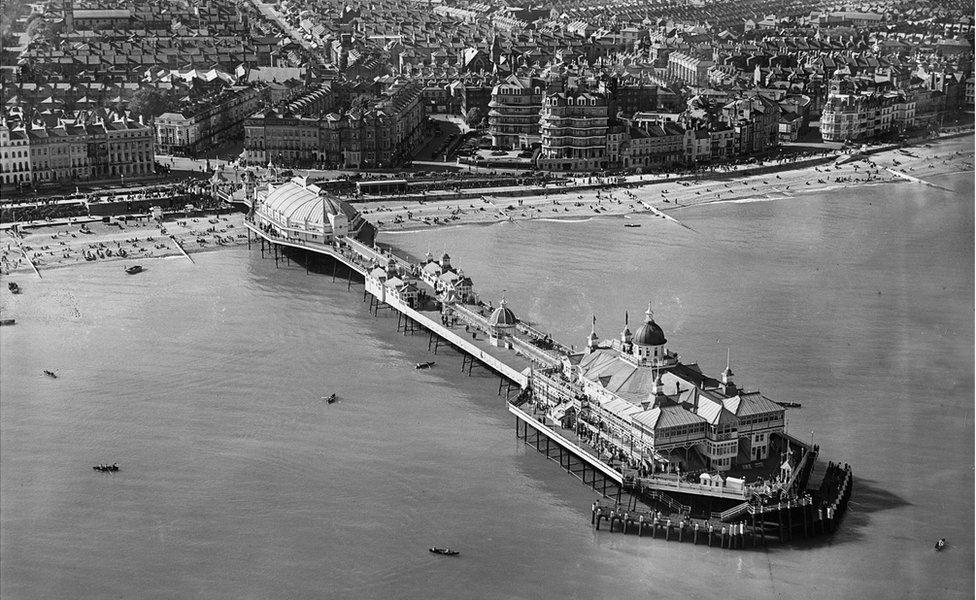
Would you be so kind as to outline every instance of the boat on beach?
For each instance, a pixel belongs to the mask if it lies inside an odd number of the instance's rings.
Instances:
[[[430,547],[429,552],[436,554],[448,556],[457,556],[460,554],[459,551],[450,549],[451,548]]]
[[[142,266],[138,265],[134,265],[125,269],[125,272],[130,275],[137,274],[146,270]]]

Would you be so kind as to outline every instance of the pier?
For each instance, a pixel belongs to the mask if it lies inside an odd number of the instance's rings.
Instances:
[[[488,348],[481,347],[462,337],[460,332],[440,321],[438,311],[425,311],[414,308],[389,292],[384,281],[371,275],[372,270],[378,268],[386,269],[392,264],[400,268],[412,268],[416,266],[402,258],[369,246],[349,237],[338,237],[334,244],[327,245],[294,238],[282,237],[262,228],[253,222],[246,220],[245,224],[250,234],[258,238],[263,255],[266,246],[277,262],[281,260],[283,255],[279,253],[279,247],[301,250],[328,257],[361,276],[364,283],[364,300],[370,300],[370,312],[376,314],[381,308],[390,309],[398,313],[398,329],[403,327],[406,333],[408,323],[410,334],[426,329],[431,337],[429,346],[435,353],[442,343],[454,348],[463,354],[464,367],[470,372],[475,360],[521,389],[528,387],[528,375],[502,360]],[[455,307],[471,323],[477,324],[484,334],[487,329],[487,321],[466,307]],[[418,285],[424,285],[429,295],[437,294],[435,290],[418,281]]]
[[[499,377],[498,394],[506,399],[507,410],[514,418],[517,438],[555,462],[604,498],[591,506],[591,523],[595,529],[735,549],[787,542],[833,532],[845,511],[854,481],[850,467],[830,464],[824,469],[816,468],[817,449],[779,431],[777,446],[788,457],[771,487],[769,480],[746,483],[745,479],[693,473],[671,470],[674,448],[635,450],[635,439],[619,432],[611,413],[579,418],[579,410],[603,410],[596,401],[587,400],[578,384],[572,384],[561,374],[571,356],[580,356],[540,331],[518,321],[503,299],[497,307],[480,302],[462,271],[452,266],[446,253],[438,263],[428,254],[426,261],[413,261],[355,237],[340,220],[331,232],[321,223],[316,230],[259,207],[245,218],[249,249],[256,239],[263,257],[273,257],[276,265],[292,261],[284,250],[304,252],[306,273],[311,253],[331,259],[333,282],[340,264],[348,272],[347,290],[361,280],[370,315],[395,314],[397,331],[407,335],[428,333],[428,350],[436,355],[443,346],[461,354],[461,372],[471,375],[476,366]],[[641,467],[650,457],[668,470]],[[685,444],[683,457],[687,458],[691,446]]]

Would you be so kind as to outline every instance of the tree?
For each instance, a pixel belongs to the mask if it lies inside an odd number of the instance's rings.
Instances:
[[[146,120],[152,119],[172,109],[174,103],[170,95],[166,91],[154,88],[144,87],[136,91],[129,102],[129,109],[135,115],[141,116]]]
[[[53,35],[53,30],[51,24],[46,19],[38,18],[31,22],[27,27],[26,32],[31,40],[39,38],[50,39]]]
[[[483,119],[483,114],[482,110],[478,107],[472,107],[468,112],[466,118],[466,122],[469,127],[473,128],[477,128],[480,124]]]

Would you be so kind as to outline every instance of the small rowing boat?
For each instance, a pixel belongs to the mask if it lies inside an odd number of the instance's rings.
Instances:
[[[57,378],[57,376],[55,372],[48,370],[44,370],[43,373],[49,377],[52,378]]]
[[[8,282],[8,289],[14,294],[19,294],[21,290],[20,291],[19,285],[15,282]]]
[[[639,223],[625,223],[624,226],[625,227],[633,228],[640,227],[641,227],[641,224]]]
[[[449,549],[451,548],[445,548],[433,547],[429,549],[429,552],[436,554],[448,556],[458,556],[460,551]]]
[[[942,538],[936,542],[935,546],[935,550],[939,551],[943,550],[946,546],[946,538]]]
[[[417,363],[415,367],[417,369],[428,369],[435,365],[435,362],[431,361],[427,361],[429,362]]]
[[[145,270],[144,269],[144,268],[139,265],[134,265],[125,269],[125,272],[130,275],[137,274]]]
[[[326,399],[329,404],[335,403],[337,400],[337,396],[334,392]]]

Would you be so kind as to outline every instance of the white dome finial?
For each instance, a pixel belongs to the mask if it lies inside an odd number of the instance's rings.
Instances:
[[[652,300],[648,300],[648,307],[646,311],[645,310],[646,320],[648,322],[652,322],[654,319],[652,304]]]

